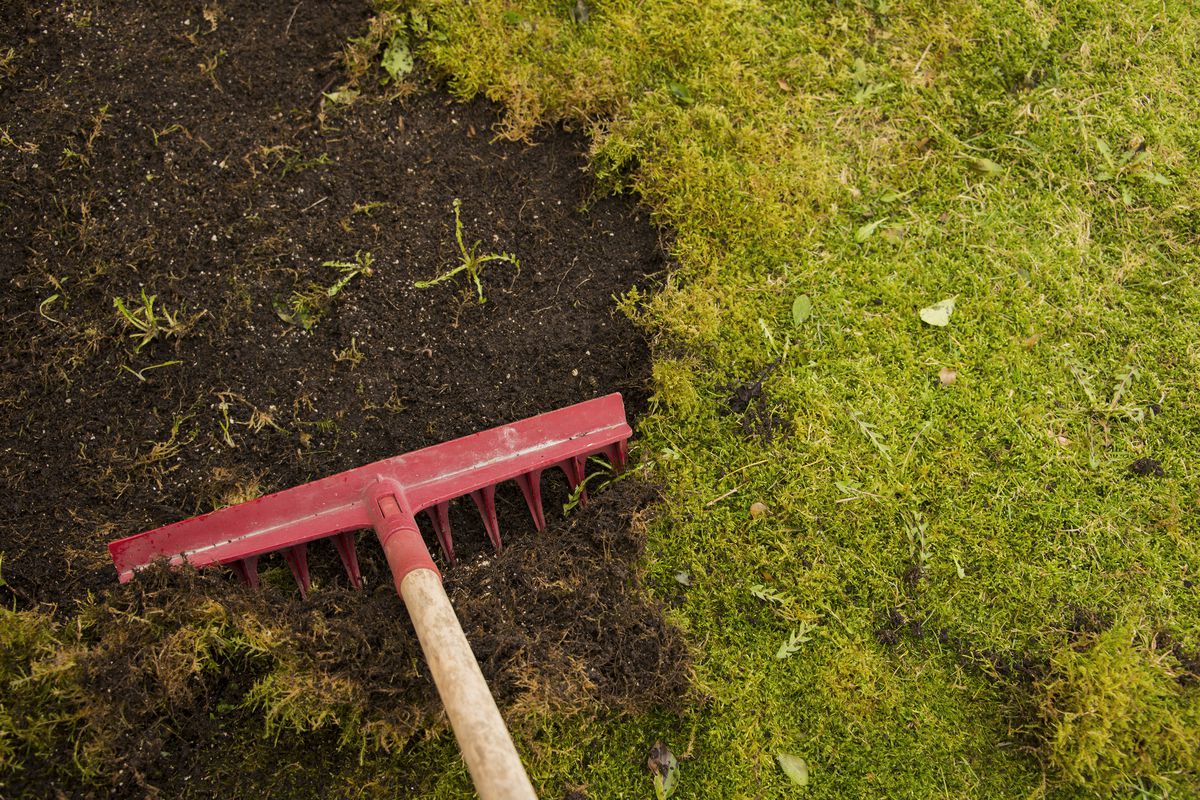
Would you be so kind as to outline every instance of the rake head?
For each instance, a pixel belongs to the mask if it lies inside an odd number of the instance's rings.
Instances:
[[[448,564],[456,563],[448,513],[452,499],[469,495],[481,516],[489,539],[498,551],[503,545],[495,506],[495,485],[511,479],[519,485],[538,531],[546,526],[541,497],[541,474],[548,469],[562,469],[573,491],[583,483],[588,456],[605,455],[616,470],[624,467],[629,429],[619,392],[378,462],[109,543],[109,549],[121,582],[128,582],[138,570],[160,559],[202,567],[219,563],[231,567],[248,585],[258,586],[257,561],[262,554],[280,552],[304,594],[310,589],[307,543],[331,537],[353,586],[361,585],[354,532],[373,527],[382,542],[398,588],[406,572],[420,566],[434,568],[418,537],[394,535],[416,531],[414,515],[423,511],[427,514]]]

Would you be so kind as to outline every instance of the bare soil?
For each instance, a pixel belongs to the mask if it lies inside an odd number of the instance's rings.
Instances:
[[[0,56],[10,47],[15,55],[0,71],[0,359],[0,539],[6,604],[67,612],[98,594],[115,610],[210,600],[267,616],[319,649],[309,666],[351,680],[410,711],[415,731],[436,722],[436,704],[406,622],[367,538],[360,547],[369,589],[349,591],[331,548],[310,558],[319,590],[308,600],[274,584],[255,596],[223,576],[162,577],[117,590],[106,542],[225,504],[616,390],[624,392],[632,415],[644,406],[649,352],[637,328],[614,310],[614,296],[649,282],[665,266],[657,232],[632,198],[598,195],[586,171],[585,139],[565,130],[546,130],[529,144],[495,140],[498,110],[484,101],[456,103],[424,75],[397,101],[371,87],[351,106],[328,99],[346,81],[340,54],[347,39],[362,32],[370,11],[361,1],[283,4],[101,1],[39,5],[17,1],[0,8]],[[508,547],[497,559],[465,504],[453,511],[460,566],[446,576],[465,628],[501,701],[638,710],[670,703],[685,690],[687,665],[680,639],[642,593],[636,568],[642,541],[633,520],[653,499],[647,487],[621,482],[586,509],[535,537],[517,491],[503,486],[497,500]],[[223,792],[211,754],[229,730],[204,722],[244,694],[251,676],[215,678],[190,692],[167,725],[152,686],[139,712],[139,733],[122,744],[121,786],[199,797]],[[482,275],[487,302],[480,304],[466,275],[424,290],[413,286],[457,264],[453,206],[460,199],[467,246],[517,255],[521,268],[495,262]],[[129,691],[147,643],[132,635],[85,667],[97,691]],[[342,274],[325,262],[366,263],[371,268],[322,301],[311,329],[287,319],[294,294],[331,287]],[[115,307],[142,308],[154,299],[159,328],[148,338]],[[347,646],[337,647],[311,630],[315,619],[333,619]],[[548,513],[566,497],[562,484],[547,487]],[[294,746],[321,750],[330,736],[315,734]],[[54,794],[28,769],[26,790]]]

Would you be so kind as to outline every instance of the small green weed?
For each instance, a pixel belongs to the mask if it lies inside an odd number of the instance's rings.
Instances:
[[[1171,186],[1172,182],[1168,177],[1152,169],[1149,162],[1150,154],[1145,142],[1139,139],[1131,143],[1126,149],[1119,153],[1114,153],[1109,145],[1102,139],[1096,138],[1096,149],[1102,161],[1093,174],[1097,183],[1109,183],[1119,188],[1123,202],[1127,207],[1133,204],[1131,182],[1138,181],[1165,187]]]
[[[344,362],[349,363],[351,371],[355,368],[363,361],[365,357],[362,352],[358,349],[356,337],[353,337],[349,346],[340,350],[333,351],[334,360],[339,363]]]
[[[10,47],[5,51],[0,52],[0,88],[2,88],[4,81],[16,74],[16,50]]]
[[[224,91],[216,76],[216,71],[219,65],[221,59],[227,55],[227,51],[222,48],[210,57],[197,64],[198,71],[212,83],[213,87],[219,91]]]
[[[355,203],[351,210],[351,216],[360,214],[370,217],[375,210],[385,208],[391,204],[384,201],[369,201],[362,203]]]
[[[339,277],[331,284],[327,286],[313,282],[304,291],[294,291],[286,302],[277,299],[274,310],[283,321],[297,325],[305,330],[311,330],[329,310],[333,301],[355,277],[360,275],[369,276],[373,274],[371,253],[364,251],[356,251],[353,261],[324,261],[322,266],[332,268],[338,271]]]
[[[40,148],[37,143],[28,141],[18,143],[11,135],[7,129],[0,128],[0,144],[14,149],[21,153],[32,154],[37,153]]]
[[[453,268],[428,281],[418,281],[413,284],[417,288],[428,288],[451,279],[460,273],[465,271],[474,283],[479,304],[486,303],[481,277],[486,265],[495,262],[505,262],[513,265],[520,272],[520,264],[518,258],[512,253],[496,253],[478,254],[480,243],[479,239],[468,249],[464,241],[460,212],[461,208],[461,200],[456,198],[453,204],[455,219],[455,237],[461,256],[461,262]]]
[[[181,360],[169,360],[160,363],[147,366],[140,369],[136,370],[126,365],[121,365],[121,370],[132,375],[141,382],[147,381],[146,373],[158,369],[176,365],[183,363]]]
[[[790,634],[788,640],[783,643],[777,651],[775,656],[776,660],[785,660],[800,651],[806,643],[812,641],[814,632],[818,627],[816,622],[810,621],[802,621]]]
[[[352,84],[357,85],[370,75],[378,75],[379,85],[391,87],[388,94],[393,96],[402,90],[403,79],[412,72],[414,65],[413,45],[416,39],[428,36],[431,32],[429,19],[418,9],[402,12],[392,9],[382,9],[371,21],[368,29],[362,36],[350,39],[343,53],[343,62]]]
[[[927,524],[919,511],[913,511],[910,518],[905,519],[904,526],[909,549],[909,558],[912,564],[919,569],[924,570],[929,560],[930,555],[927,538]]]
[[[623,479],[628,473],[615,473],[612,466],[607,459],[595,456],[588,460],[600,467],[600,470],[587,475],[582,481],[571,490],[563,507],[564,516],[569,514],[582,503],[589,482],[599,478],[603,478],[595,488],[596,491],[600,491],[610,485]]]
[[[297,174],[306,171],[315,167],[327,165],[332,162],[328,154],[323,152],[318,156],[311,158],[304,158],[299,152],[282,159],[282,169],[280,175],[281,179],[285,177],[290,173]]]
[[[134,351],[139,352],[147,345],[158,339],[182,338],[195,323],[208,313],[203,311],[189,317],[183,310],[172,312],[163,305],[156,306],[157,295],[149,295],[142,289],[138,300],[127,303],[119,297],[113,298],[113,303],[125,328],[133,331],[130,335],[136,342]]]

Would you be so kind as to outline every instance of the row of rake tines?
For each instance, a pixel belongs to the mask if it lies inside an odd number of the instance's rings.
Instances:
[[[589,456],[601,454],[607,459],[606,468],[616,471],[624,469],[626,456],[622,442],[606,446],[595,453],[573,457],[553,465],[548,469],[561,469],[566,477],[572,496],[577,496],[580,505],[586,503],[586,466]],[[496,483],[468,492],[481,516],[489,540],[498,554],[503,548],[495,502]],[[546,525],[541,492],[541,478],[545,468],[519,474],[513,478],[521,490],[538,532],[543,531]],[[449,500],[423,510],[431,524],[447,563],[451,568],[457,564],[450,527]],[[356,547],[356,532],[348,531],[321,538],[331,538],[351,584],[357,589],[363,585]],[[315,539],[279,551],[297,583],[302,597],[306,597],[311,586],[306,547]],[[246,586],[257,588],[261,585],[258,569],[259,554],[226,563]]]

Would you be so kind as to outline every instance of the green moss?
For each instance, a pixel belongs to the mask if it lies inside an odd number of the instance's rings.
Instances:
[[[654,394],[651,399],[652,404],[660,404],[682,417],[687,417],[694,413],[699,403],[699,398],[694,385],[694,377],[688,365],[682,361],[661,359],[653,365]]]
[[[1147,647],[1127,624],[1081,642],[1065,645],[1052,654],[1048,675],[1034,686],[1040,706],[1040,728],[1046,760],[1059,780],[1099,793],[1130,791],[1149,783],[1164,791],[1174,786],[1177,773],[1194,774],[1200,767],[1200,752],[1196,747],[1197,726],[1200,722],[1200,697],[1181,688],[1177,669],[1170,664],[1170,656]]]
[[[4,787],[7,777],[25,769],[32,761],[44,769],[59,773],[77,772],[85,778],[94,777],[103,767],[97,763],[93,738],[87,733],[76,664],[78,648],[70,636],[63,636],[58,625],[49,615],[0,609],[0,790]],[[74,762],[58,763],[50,757],[64,751],[74,751]]]
[[[1147,695],[1144,685],[1168,686],[1144,648],[1118,664],[1100,696],[1116,716],[1101,725],[1138,764],[1093,743],[1093,729],[1062,714],[1039,723],[1056,748],[1025,749],[1012,739],[1014,697],[1049,693],[1068,706],[1097,691],[1077,671],[1099,655],[1060,649],[1074,608],[1112,610],[1170,632],[1188,653],[1200,646],[1199,544],[1189,523],[1200,461],[1194,395],[1200,387],[1200,300],[1193,243],[1200,182],[1186,154],[1200,146],[1200,68],[1192,54],[1200,23],[1184,3],[1006,2],[807,4],[644,2],[590,3],[591,22],[573,24],[563,3],[422,1],[435,30],[420,50],[463,97],[483,93],[506,104],[508,134],[525,137],[545,121],[563,119],[592,131],[592,166],[605,186],[634,190],[673,233],[675,267],[663,289],[632,304],[655,345],[657,405],[639,426],[639,454],[669,493],[650,543],[648,569],[664,597],[678,595],[677,572],[692,577],[676,616],[698,650],[697,682],[712,700],[667,744],[683,749],[681,790],[712,797],[785,797],[794,791],[771,761],[776,747],[807,758],[812,796],[1073,796],[1111,785],[1103,766],[1074,774],[1068,764],[1094,762],[1150,784],[1168,773],[1178,795],[1200,792],[1200,772],[1177,754],[1178,724],[1195,739],[1194,688]],[[568,744],[534,762],[535,768],[589,776],[593,796],[619,796],[640,777],[634,744],[614,741],[577,760]],[[790,424],[790,434],[746,438],[728,403],[730,383],[752,380],[776,360],[758,403]],[[817,638],[784,662],[773,657],[795,623],[757,605],[747,587],[764,583],[788,593],[795,607],[821,619]],[[946,329],[924,325],[916,310],[953,295],[958,305]],[[918,513],[925,524],[924,569],[914,583],[907,527]],[[1001,668],[1007,663],[1055,663],[1054,676],[1036,687]],[[1142,456],[1162,462],[1163,478],[1134,476],[1127,467]],[[789,310],[798,293],[812,297],[813,314],[797,327]],[[878,633],[892,609],[907,621],[890,645]],[[746,511],[756,500],[773,513],[752,521]],[[1121,738],[1140,725],[1140,745]]]
[[[398,700],[381,706],[371,694],[372,682],[361,676],[329,672],[313,653],[329,652],[340,637],[314,612],[300,634],[286,620],[265,618],[255,598],[229,598],[221,603],[206,594],[202,586],[193,582],[191,587],[158,592],[150,599],[132,592],[109,597],[106,604],[88,607],[67,625],[41,613],[0,611],[0,791],[11,782],[21,785],[21,771],[35,770],[34,777],[102,784],[158,737],[156,730],[175,715],[190,716],[199,708],[228,719],[247,715],[258,724],[240,727],[243,737],[332,735],[339,746],[358,753],[398,750],[418,731],[435,725],[426,703]],[[242,687],[217,696],[218,689],[228,685],[233,674]],[[229,760],[237,760],[239,745],[230,744]]]

